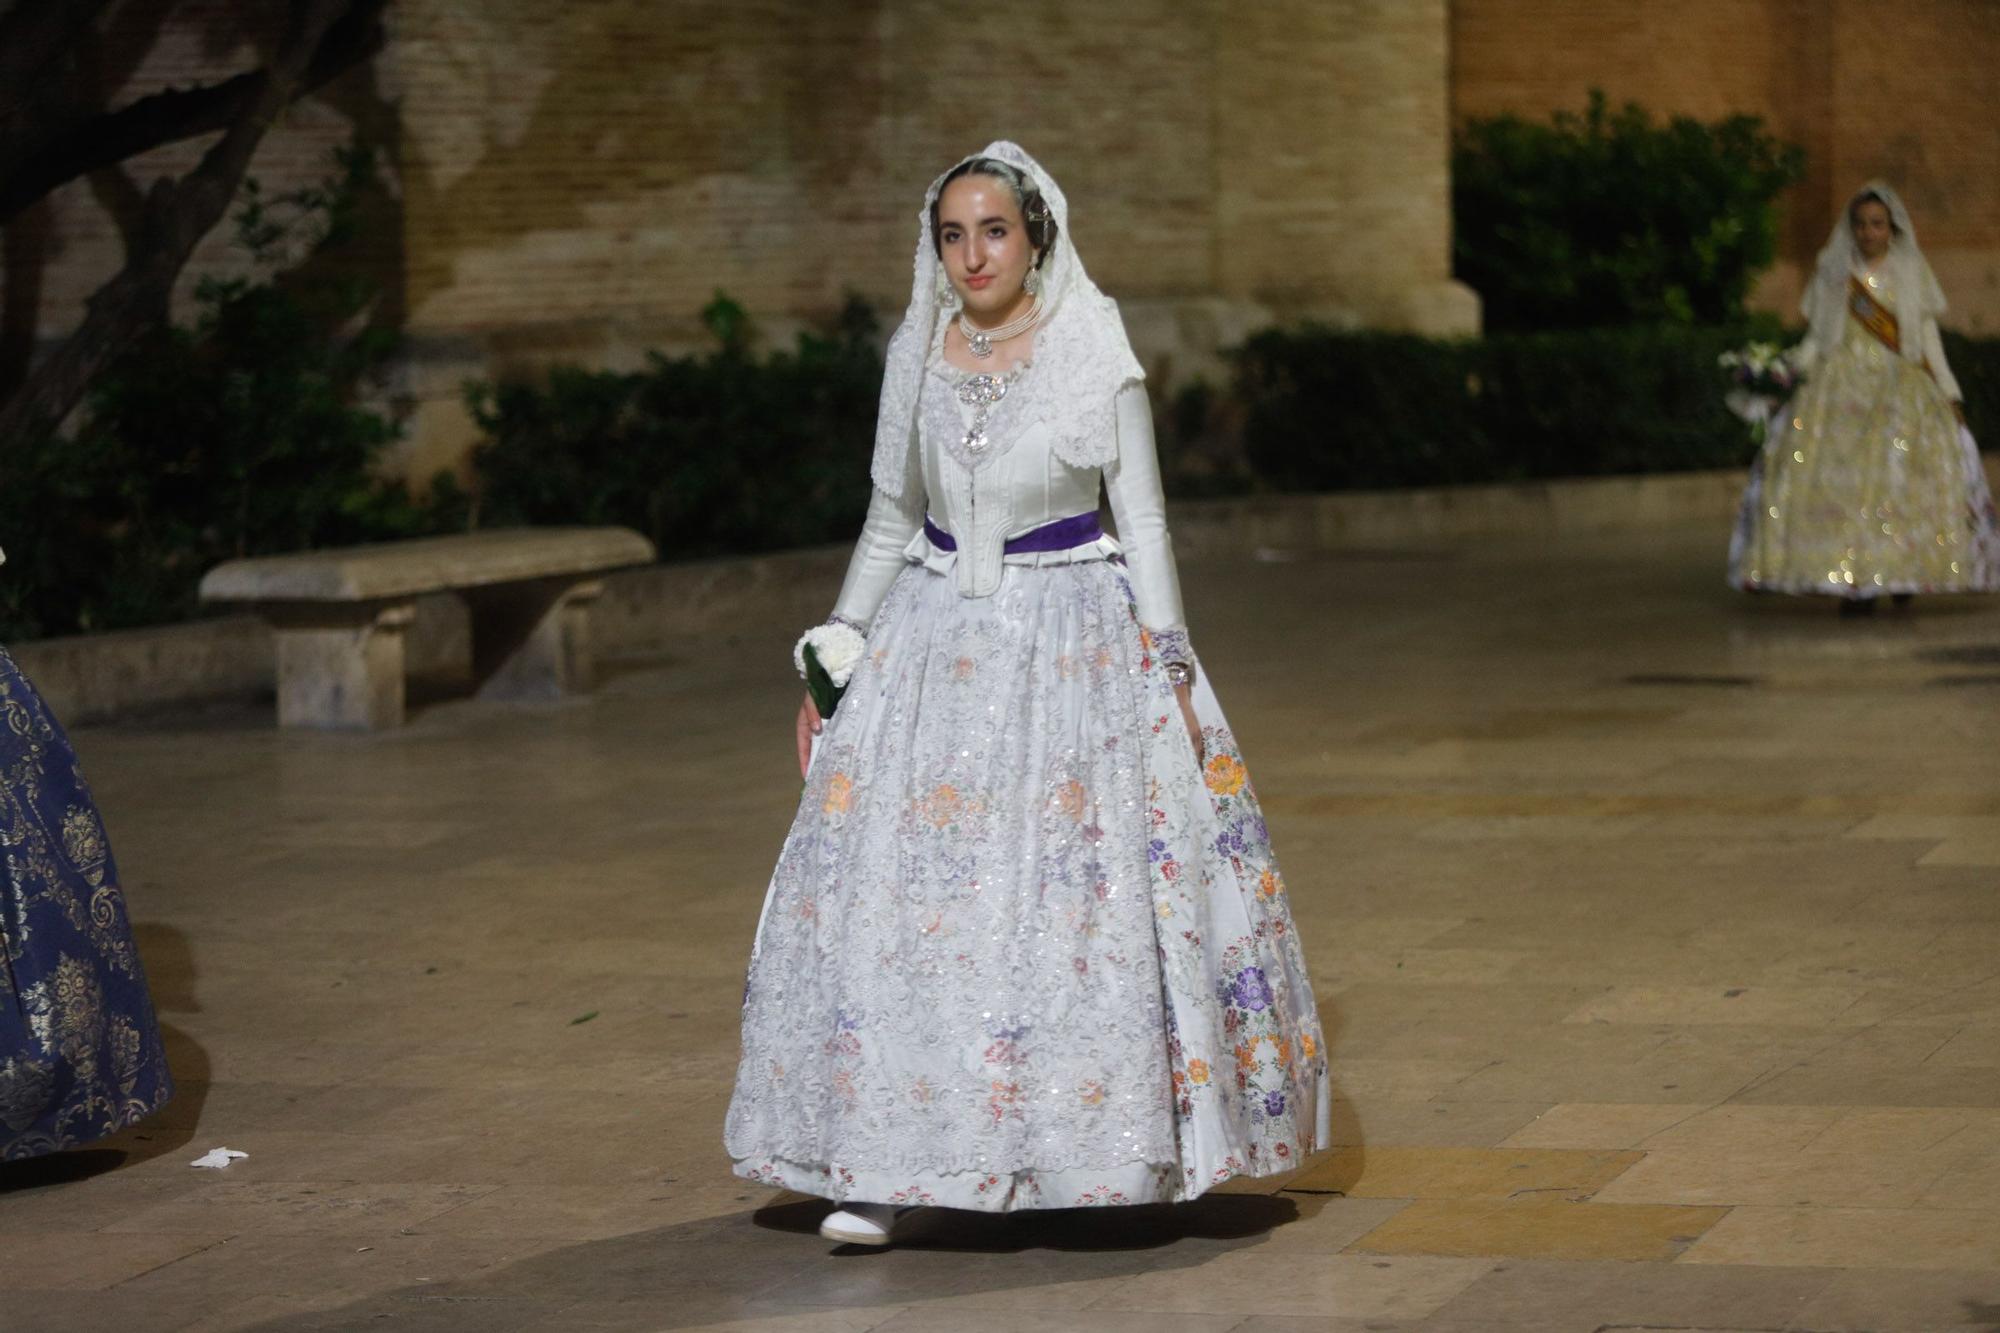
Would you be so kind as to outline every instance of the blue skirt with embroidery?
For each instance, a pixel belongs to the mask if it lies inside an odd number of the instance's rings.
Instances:
[[[0,849],[7,873],[0,885],[0,1161],[39,1156],[107,1137],[158,1108],[172,1096],[173,1085],[103,824],[63,729],[5,650],[0,648]]]

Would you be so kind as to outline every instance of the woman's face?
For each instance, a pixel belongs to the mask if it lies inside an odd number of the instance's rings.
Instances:
[[[1873,199],[1863,201],[1852,210],[1850,217],[1853,233],[1858,247],[1865,258],[1872,260],[1881,258],[1888,251],[1893,233],[1890,212],[1884,204]]]
[[[1024,283],[1034,257],[1019,203],[1006,183],[987,175],[971,174],[951,181],[940,195],[938,209],[938,249],[950,282],[975,322],[990,325],[1010,319],[1026,301]]]

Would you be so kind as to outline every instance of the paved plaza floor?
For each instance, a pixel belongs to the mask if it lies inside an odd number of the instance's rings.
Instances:
[[[1743,598],[1723,589],[1721,531],[1189,562],[1184,572],[1196,641],[1244,746],[1289,880],[1332,1051],[1337,1145],[1294,1176],[1176,1208],[928,1218],[908,1246],[884,1253],[830,1247],[813,1233],[825,1205],[734,1180],[720,1144],[749,939],[798,786],[790,750],[792,625],[618,665],[595,698],[543,709],[442,702],[392,736],[279,735],[262,712],[229,709],[78,731],[108,819],[182,1090],[164,1116],[102,1149],[0,1170],[0,1328],[9,1333],[212,1330],[1187,1330],[2000,1329],[2000,601],[1941,600],[1846,620],[1829,603]],[[217,1145],[249,1154],[223,1172],[187,1166]]]

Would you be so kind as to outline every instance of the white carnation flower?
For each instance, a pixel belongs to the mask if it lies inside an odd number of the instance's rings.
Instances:
[[[817,659],[836,687],[846,687],[865,650],[865,637],[850,625],[835,622],[810,628],[799,640],[794,649],[794,664],[802,679],[806,674],[804,651],[810,644]]]

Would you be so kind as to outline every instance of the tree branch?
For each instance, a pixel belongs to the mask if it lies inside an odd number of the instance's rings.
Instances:
[[[0,169],[0,226],[28,206],[69,181],[163,145],[223,129],[237,119],[246,100],[254,96],[264,70],[246,72],[216,84],[157,92],[111,112],[79,118],[36,135],[43,142],[28,148],[11,170]],[[295,97],[314,90],[380,51],[386,40],[381,18],[389,0],[361,0],[328,29],[299,81]],[[10,155],[0,149],[0,168]]]
[[[165,317],[174,282],[198,242],[227,212],[259,143],[287,104],[300,92],[302,80],[331,25],[347,10],[346,0],[293,0],[287,33],[270,65],[258,74],[227,129],[192,171],[179,179],[158,181],[149,193],[136,244],[121,271],[89,299],[84,323],[36,370],[0,415],[0,444],[53,428],[78,404],[91,381],[130,344]]]

